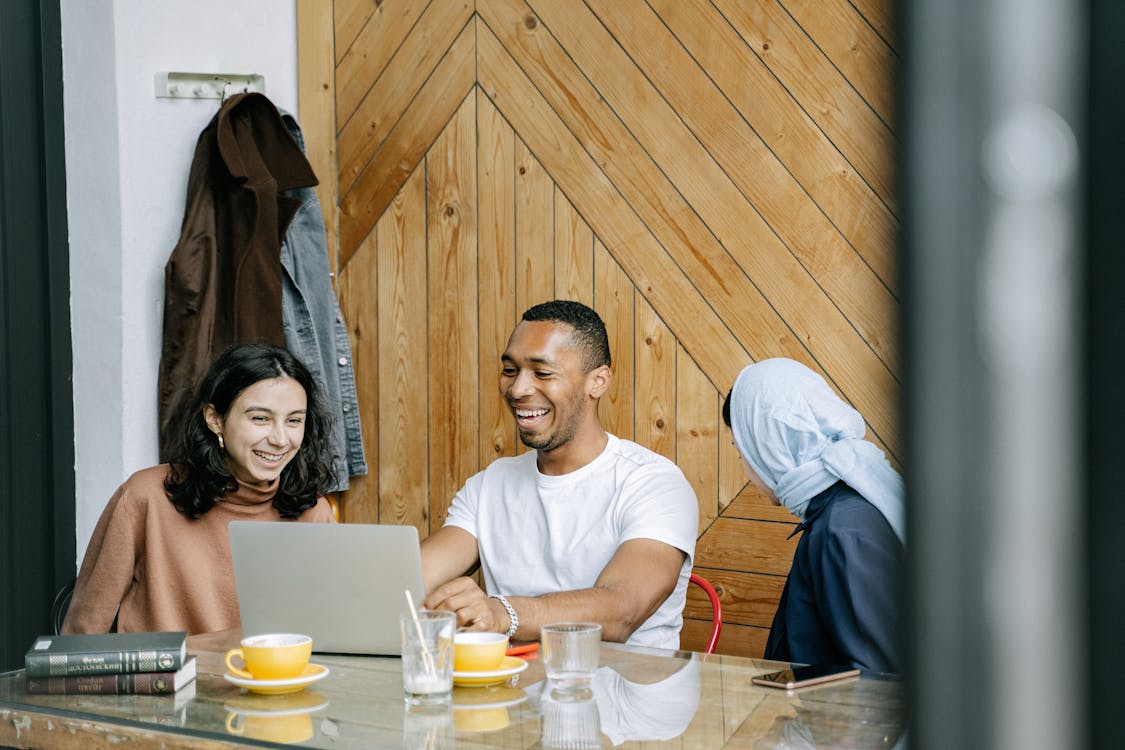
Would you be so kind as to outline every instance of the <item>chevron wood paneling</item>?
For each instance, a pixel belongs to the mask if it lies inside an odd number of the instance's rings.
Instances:
[[[868,421],[869,435],[899,463],[896,232],[893,157],[893,21],[888,0],[298,0],[301,112],[309,153],[318,174],[341,303],[350,329],[371,475],[355,479],[339,505],[344,521],[411,524],[424,535],[439,527],[460,484],[495,458],[524,450],[497,390],[498,357],[523,309],[548,298],[571,298],[593,305],[607,322],[614,358],[614,381],[601,406],[606,428],[675,459],[697,491],[700,527],[695,567],[721,590],[726,615],[719,652],[760,656],[796,542],[793,516],[768,504],[747,482],[720,413],[723,396],[743,365],[770,356],[792,356],[820,372]],[[685,614],[684,647],[705,644],[710,610],[700,592],[692,590]]]

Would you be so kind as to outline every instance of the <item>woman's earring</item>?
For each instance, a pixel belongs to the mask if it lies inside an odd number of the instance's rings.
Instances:
[[[225,444],[224,439],[222,433],[217,433],[218,443],[221,450],[225,450]]]

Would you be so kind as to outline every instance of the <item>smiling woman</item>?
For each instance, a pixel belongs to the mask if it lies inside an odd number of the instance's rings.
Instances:
[[[237,480],[249,484],[267,486],[274,481],[300,448],[304,435],[307,406],[306,392],[299,382],[287,375],[260,381],[241,392],[225,415],[220,414],[212,404],[204,405],[204,416],[208,426],[215,434],[226,454],[228,467]]]
[[[212,364],[199,387],[195,404],[180,432],[176,461],[137,472],[120,487],[102,513],[83,562],[62,632],[92,632],[154,630],[184,630],[195,633],[223,630],[240,626],[227,531],[230,520],[294,520],[312,522],[336,521],[323,494],[331,484],[326,438],[328,427],[315,382],[307,368],[287,350],[267,344],[242,344],[228,349]]]

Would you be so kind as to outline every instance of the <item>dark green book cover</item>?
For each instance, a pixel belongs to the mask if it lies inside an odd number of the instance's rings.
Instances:
[[[27,676],[34,677],[178,671],[186,660],[186,632],[182,631],[124,633],[53,635],[44,635],[35,639],[25,656],[25,668]]]
[[[26,677],[26,689],[29,694],[141,694],[158,695],[175,693],[196,678],[196,659],[189,656],[184,666],[177,672],[151,672],[73,675],[62,677]]]

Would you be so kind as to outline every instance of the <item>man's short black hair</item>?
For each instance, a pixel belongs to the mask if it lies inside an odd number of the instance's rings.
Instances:
[[[603,321],[594,310],[578,302],[567,300],[553,300],[535,305],[524,312],[522,319],[529,322],[546,321],[567,324],[574,329],[573,338],[584,356],[584,370],[587,372],[603,365],[611,367],[611,357],[606,329]]]

